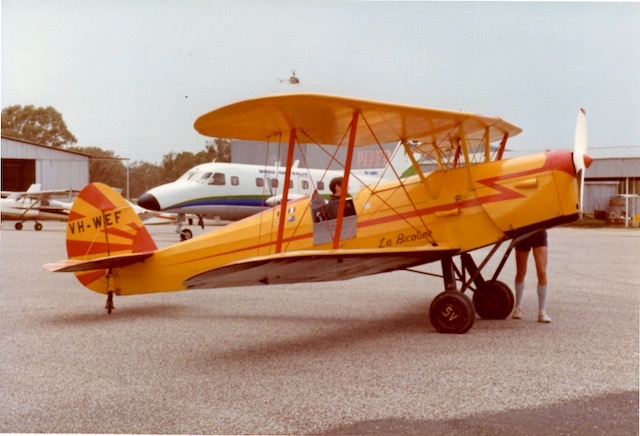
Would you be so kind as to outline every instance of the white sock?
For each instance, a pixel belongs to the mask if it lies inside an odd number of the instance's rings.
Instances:
[[[522,304],[522,300],[525,284],[524,282],[520,283],[515,282],[515,294],[516,292],[515,299],[515,305],[517,306],[521,306]]]
[[[537,287],[538,299],[539,311],[541,312],[545,311],[546,304],[547,286],[548,285],[538,285]]]

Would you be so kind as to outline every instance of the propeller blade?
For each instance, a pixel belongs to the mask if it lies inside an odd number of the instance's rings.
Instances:
[[[574,146],[573,162],[577,173],[586,168],[585,156],[587,152],[587,133],[586,112],[582,107],[579,111],[576,126]]]
[[[573,157],[573,162],[579,185],[579,216],[581,220],[583,216],[583,206],[585,169],[590,166],[592,159],[586,155],[587,151],[587,131],[586,112],[582,107],[579,111],[576,126]]]

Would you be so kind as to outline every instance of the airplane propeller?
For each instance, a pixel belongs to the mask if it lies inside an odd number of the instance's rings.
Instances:
[[[583,212],[584,181],[586,169],[591,165],[592,159],[587,154],[587,131],[586,112],[582,107],[579,111],[576,126],[573,156],[573,162],[579,182],[579,216],[582,220]]]

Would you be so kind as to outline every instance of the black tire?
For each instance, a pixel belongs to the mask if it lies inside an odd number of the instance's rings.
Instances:
[[[15,229],[18,230],[22,230],[23,226],[24,225],[20,222],[17,222],[15,225]]]
[[[498,281],[489,281],[474,291],[473,298],[473,303],[477,314],[484,319],[506,319],[511,313],[514,306],[514,296],[509,286],[502,282]]]
[[[182,241],[184,241],[192,238],[193,236],[192,231],[189,229],[185,229],[180,232],[180,237]]]
[[[37,222],[34,225],[34,229],[37,231],[41,231],[43,227],[43,225],[41,223]]]
[[[443,292],[437,296],[433,301],[430,308],[430,318],[431,322],[437,331],[441,333],[450,333],[461,334],[465,333],[473,326],[475,319],[475,313],[473,304],[467,296],[459,292]]]

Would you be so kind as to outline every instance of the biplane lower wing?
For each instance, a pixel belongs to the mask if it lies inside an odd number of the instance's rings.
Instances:
[[[50,263],[43,265],[43,269],[52,272],[78,272],[125,267],[143,261],[153,255],[153,252],[144,252],[140,253],[126,254],[87,260],[75,260],[71,259]]]
[[[342,280],[407,268],[440,260],[458,253],[460,249],[448,247],[432,246],[409,249],[385,249],[379,250],[363,249],[291,252],[237,262],[196,275],[186,280],[184,284],[188,288],[218,288],[275,284],[287,284],[303,282],[316,282]]]

